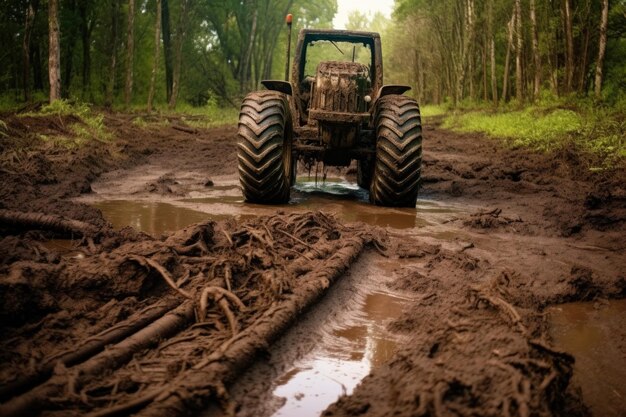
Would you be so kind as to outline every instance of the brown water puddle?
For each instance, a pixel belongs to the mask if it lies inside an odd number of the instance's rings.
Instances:
[[[359,382],[370,373],[371,369],[384,363],[391,358],[397,347],[397,340],[386,331],[385,324],[390,320],[399,316],[403,308],[410,300],[386,292],[374,292],[366,295],[364,301],[348,320],[329,332],[324,334],[316,348],[303,358],[295,362],[292,368],[275,380],[274,396],[285,399],[282,406],[272,416],[317,416],[341,395],[350,394]]]
[[[165,232],[178,230],[190,224],[209,219],[216,220],[235,218],[239,220],[255,216],[275,214],[277,210],[292,211],[321,210],[330,213],[347,222],[362,222],[372,225],[397,229],[409,229],[426,226],[438,223],[442,218],[461,211],[459,208],[426,200],[419,200],[416,208],[387,208],[370,205],[366,191],[351,183],[339,179],[335,182],[319,182],[300,180],[294,188],[290,203],[285,205],[264,205],[250,204],[245,202],[238,187],[232,185],[215,187],[200,197],[187,198],[168,202],[116,200],[94,201],[90,203],[102,211],[105,217],[117,228],[131,226],[139,230],[155,235]]]
[[[166,203],[117,200],[101,201],[91,204],[101,210],[105,218],[117,229],[129,226],[152,235],[157,236],[165,232],[170,232],[179,230],[191,224],[201,222],[214,217],[198,211],[176,206]]]
[[[626,299],[621,300],[611,300],[607,306],[586,302],[564,304],[551,309],[551,335],[557,347],[574,355],[576,360],[573,379],[582,389],[584,401],[596,416],[626,416],[626,331],[624,327],[626,323]]]

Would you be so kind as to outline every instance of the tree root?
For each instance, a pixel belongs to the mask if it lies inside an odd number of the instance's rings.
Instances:
[[[346,243],[319,267],[301,278],[300,283],[286,299],[267,310],[250,326],[228,340],[210,356],[179,376],[179,381],[164,398],[150,402],[146,408],[138,413],[139,416],[175,416],[204,406],[208,400],[206,396],[208,387],[214,386],[221,381],[230,381],[250,363],[260,351],[265,350],[267,345],[274,341],[297,318],[298,314],[316,301],[325,291],[331,282],[338,278],[363,249],[364,242],[360,237],[348,238]]]
[[[134,354],[153,345],[159,340],[170,337],[185,325],[193,320],[194,314],[193,302],[188,301],[171,311],[141,330],[78,366],[72,368],[72,373],[79,376],[72,382],[70,392],[76,392],[90,378],[100,375],[108,370],[117,368],[128,362]],[[67,372],[60,372],[55,375],[46,383],[18,397],[13,398],[0,406],[0,415],[7,417],[13,417],[37,414],[41,408],[45,408],[51,398],[61,395],[68,386]],[[55,369],[59,370],[59,364]]]
[[[498,295],[489,293],[486,289],[474,285],[470,290],[470,296],[474,298],[475,305],[477,306],[482,302],[486,303],[494,307],[501,312],[502,312],[511,324],[517,326],[522,333],[526,333],[526,328],[522,321],[521,317],[516,308],[511,304]]]
[[[3,209],[0,209],[0,225],[12,227],[22,230],[49,230],[65,234],[85,236],[92,236],[98,233],[100,229],[93,225],[85,222],[64,218],[60,216],[40,213],[28,212],[20,212]]]
[[[192,299],[192,295],[185,290],[179,287],[170,275],[168,271],[155,261],[149,258],[144,257],[139,255],[129,255],[129,259],[133,260],[145,267],[150,267],[157,271],[163,278],[168,285],[177,292],[186,298]]]
[[[228,302],[229,301],[238,307],[240,311],[244,311],[246,308],[239,298],[231,292],[222,288],[213,286],[205,287],[201,294],[199,304],[199,321],[203,321],[206,318],[208,302],[208,298],[212,296],[227,318],[233,335],[234,337],[238,332],[238,324],[237,320],[229,307]]]

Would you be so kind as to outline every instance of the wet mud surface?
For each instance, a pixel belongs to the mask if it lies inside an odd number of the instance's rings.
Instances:
[[[422,191],[416,209],[389,209],[370,206],[367,191],[356,187],[353,168],[328,172],[324,181],[301,171],[289,205],[277,206],[248,205],[243,200],[237,183],[234,128],[182,132],[169,125],[136,126],[127,115],[111,114],[104,121],[118,139],[78,150],[36,145],[32,132],[63,133],[63,122],[14,118],[7,122],[13,137],[2,150],[0,211],[45,212],[97,226],[97,233],[4,221],[0,226],[0,287],[2,327],[0,383],[0,409],[3,415],[43,414],[48,415],[114,414],[177,415],[193,411],[202,415],[510,415],[623,415],[626,403],[621,384],[626,363],[623,298],[626,293],[626,195],[623,170],[592,174],[573,153],[541,155],[521,150],[508,150],[478,135],[461,135],[440,130],[436,123],[425,123]],[[68,351],[87,351],[80,358],[69,358]]]

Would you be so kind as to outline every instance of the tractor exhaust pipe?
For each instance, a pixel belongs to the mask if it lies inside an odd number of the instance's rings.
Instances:
[[[287,14],[285,20],[286,23],[288,27],[288,36],[287,53],[286,60],[285,77],[285,81],[289,82],[289,78],[290,58],[291,40],[292,26],[292,14]]]

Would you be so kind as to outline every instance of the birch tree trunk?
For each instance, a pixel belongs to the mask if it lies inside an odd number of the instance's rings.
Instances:
[[[134,0],[128,0],[128,14],[127,37],[126,75],[125,88],[124,95],[125,105],[127,108],[130,104],[132,96],[133,82],[133,69],[134,47],[134,8],[135,4]]]
[[[169,109],[175,109],[177,102],[177,98],[179,91],[179,86],[182,61],[182,50],[186,29],[188,12],[190,0],[181,0],[181,12],[177,29],[174,56],[173,81],[172,84],[172,92],[169,103]]]
[[[522,103],[523,99],[523,92],[522,55],[523,41],[521,9],[521,0],[515,0],[515,6],[516,22],[515,26],[516,38],[517,42],[516,43],[516,98],[519,103]]]
[[[602,5],[602,9],[600,29],[599,43],[598,58],[596,64],[595,79],[595,83],[594,87],[595,91],[595,96],[597,99],[601,98],[601,94],[603,71],[603,64],[605,55],[607,38],[608,17],[609,1],[607,0],[603,0]]]
[[[50,90],[49,97],[51,103],[61,98],[61,81],[60,58],[60,33],[58,17],[58,0],[50,0],[48,5],[49,11],[49,58],[48,62]]]
[[[535,0],[530,0],[530,18],[531,22],[532,42],[532,48],[534,67],[534,80],[533,97],[535,101],[539,98],[541,85],[541,61],[539,51],[539,46],[536,15]]]
[[[153,101],[155,88],[156,78],[159,62],[160,49],[161,27],[161,21],[162,17],[161,8],[161,0],[157,0],[156,5],[155,35],[154,40],[155,44],[154,53],[153,65],[150,83],[147,106],[147,111],[151,113],[153,106]]]

